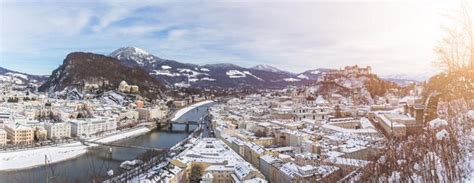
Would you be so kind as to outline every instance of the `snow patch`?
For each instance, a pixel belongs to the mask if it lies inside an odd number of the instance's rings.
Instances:
[[[303,74],[301,74],[297,76],[297,78],[309,80],[309,77]]]
[[[125,161],[120,164],[120,167],[126,169],[129,167],[132,167],[143,163],[143,161],[139,160],[134,160],[130,161]]]
[[[149,55],[151,54],[142,49],[135,47],[133,47],[134,51],[138,54],[143,55]]]
[[[285,78],[284,81],[291,82],[297,82],[302,81],[300,79],[292,78]]]
[[[177,77],[182,75],[179,73],[172,73],[168,70],[152,70],[155,72],[151,72],[150,75],[160,75],[172,77]]]
[[[398,161],[397,159],[397,164],[400,166],[406,163],[406,160],[400,159]]]
[[[29,79],[27,78],[29,77],[23,74],[15,73],[8,72],[8,73],[5,74],[8,75],[15,77],[21,78],[25,80]]]
[[[246,74],[237,70],[230,70],[226,72],[226,75],[230,78],[245,78],[246,76]]]
[[[23,84],[23,81],[15,77],[10,76],[0,75],[0,81],[5,82],[13,83],[17,84],[21,84],[19,85]]]
[[[189,84],[185,82],[178,82],[180,83],[175,83],[174,86],[180,88],[186,88],[190,87],[190,84]]]
[[[109,176],[113,176],[114,174],[114,172],[111,168],[108,172],[107,170],[107,175]]]
[[[162,65],[161,68],[165,70],[171,69],[172,67],[166,65]]]
[[[324,98],[322,95],[319,95],[316,100],[316,102],[315,100],[316,104],[327,104],[328,103]]]
[[[206,73],[203,73],[191,70],[191,69],[178,68],[177,70],[181,73],[185,74],[191,77],[196,77],[200,75],[210,75]]]
[[[263,64],[259,64],[261,65],[258,65],[252,68],[253,69],[264,71],[273,72],[280,72],[280,70],[279,69],[269,65]]]
[[[206,77],[200,79],[203,81],[215,81],[215,79]]]
[[[375,129],[375,128],[369,120],[370,119],[368,119],[364,117],[360,119],[360,121],[361,127],[365,129],[370,128]]]
[[[243,73],[245,73],[247,75],[253,76],[255,78],[259,80],[264,81],[264,80],[254,75],[248,71],[244,71]]]
[[[468,119],[473,120],[474,120],[474,110],[471,110],[466,113]]]
[[[448,124],[448,122],[447,121],[442,119],[437,118],[429,122],[431,128],[437,128],[443,126],[447,126]]]
[[[196,82],[200,79],[196,78],[189,78],[188,81],[191,82]]]
[[[436,136],[437,140],[443,140],[443,139],[448,137],[449,133],[445,130],[447,129],[444,129],[442,130],[437,133],[436,132]]]

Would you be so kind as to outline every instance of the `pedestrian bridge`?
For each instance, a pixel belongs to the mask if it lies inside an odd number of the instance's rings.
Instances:
[[[191,124],[192,125],[198,126],[201,123],[197,121],[190,121],[180,122],[174,121],[170,121],[168,122],[157,122],[157,126],[161,128],[168,126],[168,128],[170,131],[177,130],[172,127],[181,126],[185,125],[185,131],[188,132],[189,132]]]
[[[131,145],[124,145],[112,143],[105,143],[94,141],[89,141],[82,139],[80,139],[80,142],[84,145],[89,146],[90,144],[103,145],[101,146],[118,147],[127,148],[140,149],[156,151],[167,151],[168,149],[157,148],[141,146]]]

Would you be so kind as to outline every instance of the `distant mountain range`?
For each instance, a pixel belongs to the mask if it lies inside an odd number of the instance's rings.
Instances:
[[[231,87],[235,88],[250,87],[279,88],[289,85],[300,85],[317,80],[326,73],[335,70],[322,68],[310,70],[300,73],[293,73],[265,64],[260,64],[250,68],[246,68],[231,64],[215,64],[201,65],[182,63],[172,60],[168,60],[160,58],[142,49],[134,47],[124,47],[116,50],[109,55],[121,61],[126,65],[130,67],[141,67],[148,71],[158,79],[169,86],[184,87],[213,88],[227,88]],[[416,79],[412,79],[407,75],[391,75],[383,78],[403,86],[424,80],[424,76]]]
[[[231,64],[213,64],[201,65],[182,63],[172,60],[163,59],[149,53],[139,48],[131,47],[124,47],[114,51],[109,56],[117,59],[129,67],[139,67],[145,69],[151,75],[171,87],[185,87],[208,88],[280,88],[289,85],[299,85],[310,80],[305,78],[297,78],[295,74],[288,72],[266,65],[260,65],[250,68],[246,68]]]
[[[48,77],[46,76],[32,75],[24,73],[14,71],[1,67],[0,68],[0,82],[8,82],[13,83],[19,85],[23,85],[34,84],[46,81]]]
[[[381,78],[394,82],[402,86],[404,86],[415,83],[420,83],[429,79],[434,73],[428,72],[423,72],[425,73],[415,74],[417,75],[411,74],[398,74],[386,75],[382,75]]]
[[[426,72],[422,72],[424,73],[414,74],[399,74],[383,75],[380,77],[385,78],[405,80],[410,80],[414,81],[421,82],[425,81],[435,74],[436,73]]]
[[[394,78],[381,78],[387,81],[390,81],[395,83],[401,86],[407,86],[411,84],[420,83],[420,81],[408,79]]]
[[[304,84],[313,83],[326,73],[335,70],[322,68],[310,70],[300,73],[293,73],[285,71],[269,65],[261,64],[250,68],[246,68],[231,64],[226,63],[201,65],[177,62],[173,60],[163,59],[148,52],[142,49],[134,47],[124,47],[116,50],[107,56],[97,54],[76,52],[68,55],[61,66],[55,70],[47,80],[45,76],[37,76],[20,73],[4,69],[0,69],[0,80],[10,80],[13,78],[17,83],[40,82],[46,82],[39,88],[43,91],[58,91],[66,89],[69,87],[84,87],[85,84],[91,83],[108,82],[107,87],[116,87],[123,79],[130,84],[140,85],[141,88],[145,88],[147,94],[149,94],[148,89],[157,90],[162,90],[164,85],[171,88],[176,87],[209,88],[215,89],[236,88],[250,88],[254,89],[267,88],[281,88],[291,85],[299,86]],[[386,80],[392,81],[402,85],[413,81],[400,78],[387,78]]]

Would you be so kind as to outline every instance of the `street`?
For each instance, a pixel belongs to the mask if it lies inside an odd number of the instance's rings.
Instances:
[[[209,115],[206,115],[203,120],[202,127],[203,128],[202,135],[203,138],[214,138],[215,136],[213,132],[213,131],[211,123],[211,119]]]

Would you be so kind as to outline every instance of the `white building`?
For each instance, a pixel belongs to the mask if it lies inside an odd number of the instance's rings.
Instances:
[[[70,121],[71,125],[71,135],[74,136],[90,136],[97,133],[116,130],[117,126],[117,121],[111,118],[90,118],[92,119],[88,119],[72,120]]]
[[[300,107],[295,107],[293,111],[295,115],[294,121],[295,120],[302,120],[307,119],[319,121],[328,119],[331,114],[333,111],[334,110],[328,107],[319,107],[321,106],[315,107],[304,107],[298,106]]]
[[[249,163],[243,159],[235,152],[221,141],[213,138],[202,138],[192,148],[182,153],[172,160],[171,163],[183,169],[189,168],[193,164],[200,164],[206,167],[203,171],[204,176],[203,178],[203,182],[225,182],[242,182],[255,180],[262,180],[263,183],[268,182],[263,180],[264,176],[254,167]]]
[[[153,107],[155,108],[147,108],[137,109],[137,110],[139,114],[139,119],[141,120],[145,120],[160,119],[164,118],[168,111],[167,108]]]
[[[0,111],[0,127],[4,127],[4,124],[7,124],[10,120],[11,122],[11,116],[10,112]]]
[[[71,125],[70,123],[60,122],[58,123],[49,123],[45,124],[45,128],[47,131],[47,135],[48,139],[59,139],[64,138],[71,137]]]
[[[139,91],[139,87],[136,85],[128,85],[126,81],[122,81],[119,85],[118,90],[125,93],[138,93]]]
[[[0,128],[0,146],[3,146],[7,144],[7,132],[3,129]]]

